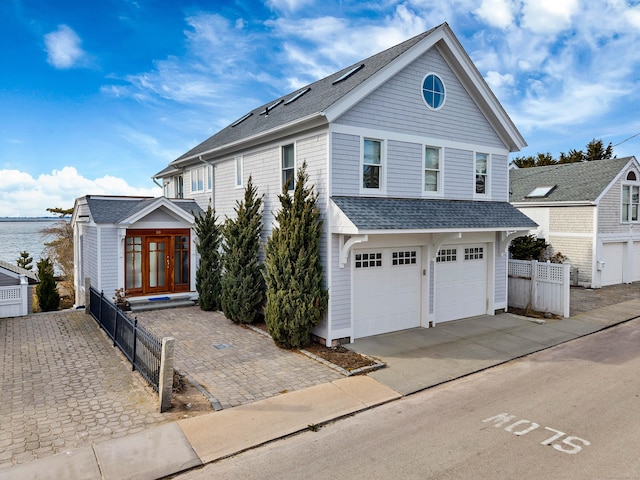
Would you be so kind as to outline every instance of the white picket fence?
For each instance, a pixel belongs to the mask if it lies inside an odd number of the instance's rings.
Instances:
[[[0,318],[23,316],[28,314],[28,284],[23,284],[21,285],[17,285],[0,287]]]
[[[570,265],[544,262],[516,260],[509,260],[508,273],[508,306],[516,308],[529,309],[542,312],[548,312],[566,317],[570,317]]]

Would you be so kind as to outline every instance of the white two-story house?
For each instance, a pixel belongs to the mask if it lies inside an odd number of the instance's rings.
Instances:
[[[154,177],[163,184],[165,197],[192,199],[204,210],[211,201],[220,219],[234,216],[235,201],[240,200],[250,175],[264,199],[264,241],[269,235],[283,185],[305,161],[311,181],[319,195],[318,202],[323,217],[322,258],[329,299],[328,314],[313,332],[328,345],[372,335],[480,315],[507,309],[507,250],[510,240],[536,227],[535,223],[509,204],[509,153],[519,151],[526,143],[446,23],[253,110],[170,163]]]

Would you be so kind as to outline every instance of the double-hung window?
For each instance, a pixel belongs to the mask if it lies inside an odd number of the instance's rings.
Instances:
[[[293,191],[295,188],[295,159],[294,144],[282,146],[281,156],[282,156],[281,164],[282,168],[282,183],[283,187],[288,184],[288,191]]]
[[[177,177],[176,176],[175,191],[175,198],[181,199],[184,198],[184,180],[182,175],[181,175]]]
[[[362,189],[378,190],[382,190],[383,172],[382,141],[369,139],[364,139],[363,152],[362,185]]]
[[[241,157],[236,157],[235,160],[235,187],[240,189],[243,185],[243,158]]]
[[[638,213],[640,202],[640,186],[636,185],[622,185],[622,222],[638,222]]]
[[[426,146],[424,153],[424,192],[433,194],[441,191],[441,186],[442,180],[441,169],[440,148]]]
[[[212,191],[213,187],[213,166],[209,165],[207,168],[207,191]]]
[[[191,171],[191,192],[199,192],[204,191],[204,168],[200,167],[195,169]]]
[[[487,195],[489,187],[489,154],[483,153],[476,153],[475,158],[475,195]]]

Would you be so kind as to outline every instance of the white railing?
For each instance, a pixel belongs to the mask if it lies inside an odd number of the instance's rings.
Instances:
[[[11,286],[0,287],[0,318],[22,316],[28,314],[28,304],[27,299],[28,285],[24,284]]]
[[[508,306],[516,308],[529,309],[542,312],[548,312],[566,317],[570,317],[570,265],[544,262],[516,260],[509,260],[508,275]]]

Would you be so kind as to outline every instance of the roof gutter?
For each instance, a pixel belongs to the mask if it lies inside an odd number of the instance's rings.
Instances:
[[[560,206],[558,207],[585,206],[597,206],[597,203],[594,201],[554,201],[550,202],[510,202],[513,206],[517,208],[534,207],[553,207]]]

